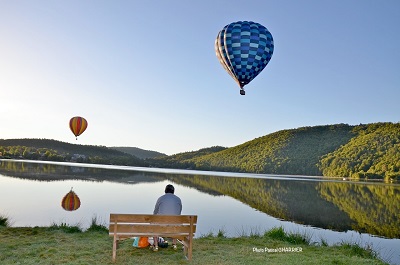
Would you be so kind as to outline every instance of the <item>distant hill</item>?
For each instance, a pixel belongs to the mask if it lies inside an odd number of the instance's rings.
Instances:
[[[118,150],[118,151],[126,153],[132,155],[141,159],[152,158],[159,157],[163,157],[167,156],[166,154],[155,151],[146,150],[135,147],[109,147],[112,149]]]
[[[214,146],[207,148],[203,148],[196,151],[185,152],[172,155],[168,156],[159,157],[155,157],[152,159],[145,159],[150,165],[158,167],[177,168],[192,169],[196,166],[191,162],[191,160],[227,149],[226,147],[218,146]]]
[[[0,139],[0,157],[19,158],[38,160],[65,161],[84,162],[102,164],[112,164],[138,166],[147,166],[146,162],[132,155],[113,149],[103,146],[82,145],[76,144],[72,144],[55,140],[43,139]]]

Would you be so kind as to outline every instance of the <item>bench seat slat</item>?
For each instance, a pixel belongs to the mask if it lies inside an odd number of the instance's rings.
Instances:
[[[180,226],[175,224],[166,226],[162,225],[154,224],[146,224],[148,225],[138,224],[134,225],[128,224],[117,224],[116,234],[123,233],[141,233],[145,232],[156,233],[186,233],[186,234],[190,233],[192,228],[188,225],[182,225]],[[109,231],[115,231],[114,228],[114,224],[110,224],[109,229]],[[195,228],[195,226],[192,227]]]
[[[118,239],[125,239],[135,237],[158,237],[160,236],[166,238],[174,238],[180,240],[184,240],[189,236],[186,234],[168,233],[161,233],[163,234],[157,233],[119,233],[118,235]],[[113,236],[113,232],[108,235]]]

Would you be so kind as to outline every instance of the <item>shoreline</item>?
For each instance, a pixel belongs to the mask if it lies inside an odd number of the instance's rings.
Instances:
[[[160,173],[183,174],[191,175],[214,176],[241,178],[255,178],[262,179],[283,180],[287,179],[304,181],[339,182],[366,183],[373,184],[396,185],[400,185],[397,181],[386,183],[384,179],[380,179],[362,178],[364,179],[335,177],[321,176],[296,175],[284,174],[271,174],[249,173],[218,171],[207,171],[203,170],[181,169],[163,168],[147,167],[129,166],[119,165],[112,165],[88,163],[66,162],[54,161],[38,160],[16,159],[5,159],[0,157],[0,161],[8,161],[21,163],[25,162],[27,163],[44,164],[79,167],[90,168],[112,169],[128,171],[136,171],[154,173]]]

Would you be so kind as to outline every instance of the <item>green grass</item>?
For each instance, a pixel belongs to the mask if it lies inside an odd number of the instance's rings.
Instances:
[[[90,232],[95,232],[95,231],[99,232],[103,232],[108,233],[108,229],[105,223],[100,220],[98,220],[97,216],[93,216],[92,218],[90,227],[86,230]]]
[[[353,254],[358,256],[367,258],[372,259],[377,257],[377,254],[368,246],[365,248],[361,247],[359,244],[353,243],[343,243],[339,246],[343,249],[352,253]]]
[[[82,229],[79,224],[77,225],[71,226],[65,223],[61,223],[59,224],[53,223],[49,228],[49,230],[58,230],[62,231],[66,233],[81,233],[82,231]]]
[[[278,240],[288,242],[294,244],[305,244],[309,245],[311,241],[311,236],[309,235],[297,233],[286,233],[283,228],[284,227],[275,227],[277,228],[273,228],[270,230],[265,232],[264,236],[267,237]]]
[[[298,265],[307,264],[386,264],[376,258],[372,251],[359,246],[346,243],[337,246],[309,245],[308,235],[303,235],[286,233],[282,228],[275,228],[262,234],[258,234],[254,232],[250,235],[231,238],[226,237],[224,230],[219,230],[215,235],[209,233],[194,240],[193,249],[193,258],[191,262],[185,260],[181,250],[175,251],[170,248],[160,248],[158,252],[153,252],[148,249],[138,249],[132,247],[132,239],[121,241],[117,253],[117,260],[115,264],[246,264],[294,264]],[[54,225],[47,227],[0,227],[0,264],[72,264],[112,264],[112,239],[108,234],[108,230],[97,224],[97,220],[92,220],[92,227],[84,231],[73,226],[69,228],[66,224]],[[269,254],[266,250],[277,251]]]

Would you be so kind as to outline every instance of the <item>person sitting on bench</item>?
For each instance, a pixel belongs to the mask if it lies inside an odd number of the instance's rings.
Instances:
[[[173,185],[169,184],[168,184],[165,189],[165,194],[158,198],[157,202],[156,202],[153,214],[158,215],[180,215],[182,210],[182,203],[180,198],[174,194],[175,189]],[[152,246],[153,251],[158,251],[158,238],[154,236],[154,246]],[[177,239],[173,239],[173,249],[176,250],[177,248],[176,243]]]

